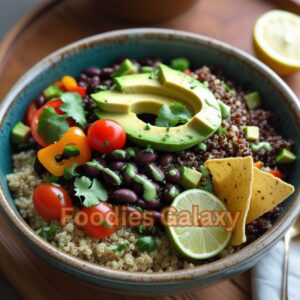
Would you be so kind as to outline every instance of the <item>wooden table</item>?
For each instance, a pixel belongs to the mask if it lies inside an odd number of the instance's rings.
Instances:
[[[18,77],[37,61],[54,50],[78,39],[98,33],[111,30],[137,26],[115,20],[101,13],[101,0],[69,0],[59,1],[55,0],[45,3],[19,22],[1,43],[0,54],[0,100]],[[51,267],[20,243],[15,234],[2,218],[0,221],[0,268],[20,294],[27,299],[81,299],[101,297],[110,300],[118,299],[121,297],[98,290],[92,286],[79,281]],[[196,5],[178,17],[161,23],[151,24],[152,27],[160,27],[171,28],[189,31],[205,35],[222,40],[251,53],[251,31],[256,18],[267,10],[275,8],[287,9],[295,12],[300,13],[299,7],[286,1],[250,0],[200,0]],[[164,297],[160,299],[203,299],[208,298],[212,300],[230,299],[235,300],[251,299],[250,282],[250,273],[247,272],[232,279],[198,291],[193,293],[169,297]],[[300,96],[300,74],[285,79],[294,91]],[[133,299],[133,297],[122,296],[122,298]]]

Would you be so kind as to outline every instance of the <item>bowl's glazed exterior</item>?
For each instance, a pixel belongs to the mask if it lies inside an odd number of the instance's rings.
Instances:
[[[204,64],[221,66],[227,77],[243,85],[250,85],[261,92],[264,106],[278,115],[278,129],[284,136],[295,140],[294,152],[300,157],[300,109],[298,99],[282,80],[275,73],[255,59],[247,54],[226,44],[205,37],[179,31],[155,29],[135,29],[111,32],[99,35],[82,40],[57,51],[43,60],[26,73],[15,85],[1,103],[0,114],[0,147],[1,151],[0,160],[0,205],[2,214],[8,221],[27,245],[51,264],[64,271],[84,280],[116,292],[125,292],[133,294],[168,294],[204,286],[232,276],[253,266],[282,236],[296,217],[300,209],[299,183],[300,179],[300,162],[299,158],[290,170],[288,181],[295,185],[296,191],[285,203],[282,215],[273,227],[263,236],[240,251],[223,259],[188,270],[160,273],[133,273],[122,271],[118,271],[92,264],[68,255],[41,239],[25,222],[18,213],[4,177],[11,171],[11,159],[10,132],[14,124],[22,118],[29,103],[36,97],[42,89],[65,74],[77,75],[85,66],[94,65],[104,66],[111,64],[117,57],[126,56],[139,58],[146,57],[160,57],[167,60],[179,56],[186,56],[192,63],[192,67],[197,67]]]

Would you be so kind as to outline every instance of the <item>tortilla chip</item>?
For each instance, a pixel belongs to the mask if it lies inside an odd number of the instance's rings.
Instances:
[[[241,212],[236,225],[233,231],[231,242],[232,245],[239,245],[246,242],[245,228],[247,215],[249,209],[252,190],[253,170],[253,160],[251,156],[247,156],[249,157],[239,158],[212,159],[206,161],[205,165],[209,170],[212,176],[214,191],[219,198],[227,205],[228,210],[232,213]]]
[[[246,222],[247,224],[251,222],[261,216],[265,213],[271,210],[281,203],[292,194],[295,190],[293,186],[285,182],[269,173],[262,171],[255,167],[254,166],[252,195],[250,203],[250,207],[247,218]]]

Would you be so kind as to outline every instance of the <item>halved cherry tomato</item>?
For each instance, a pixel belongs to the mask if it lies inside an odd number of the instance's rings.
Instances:
[[[104,201],[99,204],[88,208],[86,207],[81,210],[80,213],[83,217],[79,219],[82,224],[78,224],[83,228],[87,235],[91,237],[97,238],[101,239],[110,236],[116,229],[116,221],[117,223],[116,215],[112,208],[107,204]]]
[[[32,102],[28,108],[25,115],[24,120],[24,121],[27,126],[31,126],[31,123],[33,119],[35,112],[38,110],[36,106],[35,102]]]
[[[285,178],[284,177],[284,174],[278,170],[271,170],[267,172],[271,174],[272,174],[272,175],[281,179]]]
[[[34,115],[31,124],[31,132],[32,136],[36,142],[40,145],[44,147],[48,145],[49,144],[45,142],[42,137],[38,132],[38,126],[39,118],[43,110],[47,107],[53,107],[59,115],[60,114],[65,114],[64,112],[59,109],[59,107],[62,103],[63,102],[59,99],[55,99],[57,100],[53,100],[47,103],[37,110]]]
[[[36,187],[33,194],[33,203],[35,208],[39,214],[43,217],[48,220],[60,220],[63,214],[63,208],[73,208],[72,202],[70,197],[65,189],[59,186],[49,183],[43,183]]]
[[[124,147],[126,140],[126,134],[124,129],[117,123],[111,120],[103,120],[105,119],[96,121],[89,127],[88,132],[88,139],[90,146],[95,150],[104,153],[108,153],[116,149],[121,149]]]

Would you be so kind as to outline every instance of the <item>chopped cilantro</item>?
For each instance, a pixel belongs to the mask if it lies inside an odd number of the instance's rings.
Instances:
[[[129,243],[122,243],[118,245],[113,245],[111,246],[111,250],[116,253],[119,252],[123,252],[121,251],[125,250],[129,248]]]
[[[58,228],[57,225],[53,224],[50,225],[50,226],[38,228],[36,231],[36,233],[44,239],[46,240],[50,240],[54,237],[57,232]]]
[[[136,240],[136,245],[137,249],[141,252],[152,252],[157,249],[157,245],[156,245],[155,241],[152,236],[144,236],[146,237],[141,237]]]
[[[81,201],[83,206],[88,207],[99,204],[101,200],[102,201],[106,201],[108,197],[107,192],[103,185],[102,186],[101,182],[96,179],[92,180],[85,176],[83,176],[75,179],[74,185],[75,189],[75,195],[80,198]]]
[[[63,103],[60,107],[61,110],[65,112],[67,116],[72,118],[76,123],[82,127],[84,127],[85,126],[87,122],[85,116],[84,108],[84,104],[82,100],[80,95],[77,93],[72,92],[70,93],[65,93],[59,98],[61,99]]]
[[[145,126],[144,130],[150,130],[151,128],[151,124],[147,123]]]
[[[70,180],[75,177],[79,176],[79,174],[77,173],[75,169],[76,169],[77,165],[76,163],[73,163],[71,167],[66,167],[64,171],[64,177],[66,180]]]
[[[192,116],[191,114],[186,107],[182,104],[177,102],[173,102],[170,106],[165,105],[162,105],[158,113],[158,117],[156,118],[155,123],[156,126],[165,127],[172,127],[177,125],[186,123]]]
[[[148,144],[145,150],[144,148],[144,152],[153,153],[154,153],[154,152],[153,148],[149,145]]]
[[[53,107],[48,107],[44,108],[40,116],[38,124],[38,132],[46,142],[50,144],[54,142],[59,140],[64,133],[69,129],[69,126],[66,120],[66,115],[58,115]]]

